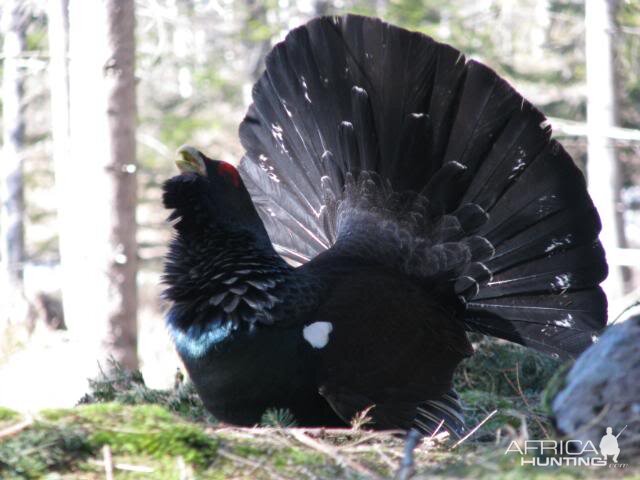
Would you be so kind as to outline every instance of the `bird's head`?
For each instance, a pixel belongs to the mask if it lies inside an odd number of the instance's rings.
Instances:
[[[223,180],[235,189],[241,188],[242,181],[236,168],[230,164],[225,162],[211,159],[195,148],[187,145],[184,145],[177,150],[179,158],[175,161],[176,165],[182,174],[196,174],[207,178],[211,181]]]
[[[178,151],[179,158],[175,161],[180,173],[164,183],[163,205],[172,211],[171,220],[178,220],[175,226],[179,233],[187,233],[190,228],[201,232],[203,228],[216,231],[224,230],[233,231],[241,230],[250,231],[261,236],[267,235],[238,170],[232,165],[223,161],[213,160],[193,147],[183,146]]]

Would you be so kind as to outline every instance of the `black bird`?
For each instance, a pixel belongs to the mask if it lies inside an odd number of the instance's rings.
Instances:
[[[451,376],[459,362],[473,353],[466,332],[473,331],[516,342],[556,356],[575,356],[588,346],[606,323],[606,299],[599,285],[608,272],[599,237],[600,223],[581,173],[563,147],[552,138],[546,117],[489,68],[428,37],[370,18],[351,16],[318,18],[292,31],[267,57],[265,72],[253,89],[253,102],[239,130],[246,153],[238,170],[188,147],[181,150],[180,174],[164,184],[164,203],[177,230],[165,263],[166,296],[173,303],[166,319],[177,348],[206,407],[223,422],[253,425],[268,407],[289,408],[301,425],[339,425],[369,406],[375,427],[432,432],[440,422],[455,436],[465,428]]]

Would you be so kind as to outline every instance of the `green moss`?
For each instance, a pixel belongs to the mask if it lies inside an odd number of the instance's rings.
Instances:
[[[74,420],[92,426],[92,433],[88,440],[95,446],[109,445],[115,454],[126,454],[130,455],[143,454],[158,458],[168,455],[175,457],[182,456],[185,461],[202,468],[207,466],[214,459],[218,442],[204,433],[201,427],[182,421],[163,407],[156,405],[139,405],[127,407],[117,404],[95,404],[80,407],[74,410]]]
[[[48,409],[40,411],[40,417],[44,420],[50,421],[51,422],[55,422],[69,416],[72,410],[68,409],[64,409],[60,408],[61,409]]]
[[[20,414],[12,410],[5,407],[0,407],[0,422],[7,422],[16,420],[20,418]]]
[[[261,455],[265,453],[265,448],[248,442],[242,442],[235,445],[234,449],[234,453],[242,457],[248,457]]]
[[[12,436],[0,443],[0,478],[6,479],[21,478],[32,479],[39,478],[45,474],[54,471],[64,471],[70,469],[75,463],[88,457],[96,451],[87,439],[88,431],[83,427],[76,425],[59,426],[38,422],[16,436]]]
[[[322,455],[317,452],[294,448],[287,448],[274,453],[273,460],[274,465],[278,467],[292,466],[321,466],[327,464],[327,459]]]
[[[182,457],[186,463],[200,469],[206,468],[215,458],[219,441],[206,434],[201,426],[182,420],[163,407],[156,405],[144,405],[130,406],[106,403],[81,406],[74,409],[47,410],[41,413],[43,420],[0,446],[0,471],[23,475],[28,478],[36,478],[41,472],[64,469],[98,451],[105,445],[109,446],[114,456],[122,455],[151,457],[158,460]]]
[[[173,456],[160,459],[153,457],[139,454],[137,455],[119,455],[113,460],[120,464],[126,464],[141,467],[146,467],[151,471],[143,473],[118,469],[113,473],[116,480],[154,480],[177,479],[184,475],[183,471],[184,467],[180,460]],[[83,479],[87,478],[96,479],[104,479],[104,467],[94,462],[85,462],[77,466],[74,471],[73,479]],[[197,478],[204,480],[208,478],[199,472]],[[193,470],[187,464],[186,469]],[[187,478],[193,478],[193,475]]]

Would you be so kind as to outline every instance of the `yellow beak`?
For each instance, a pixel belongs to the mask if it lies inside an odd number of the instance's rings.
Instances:
[[[182,157],[175,161],[177,167],[180,171],[182,173],[194,172],[200,175],[207,176],[206,167],[203,156],[196,148],[186,145],[179,147],[177,153]]]

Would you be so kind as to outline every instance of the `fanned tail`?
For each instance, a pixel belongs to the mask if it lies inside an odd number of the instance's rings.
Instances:
[[[329,247],[394,267],[455,294],[466,307],[464,318],[468,328],[555,354],[576,355],[589,345],[606,322],[606,298],[598,285],[608,274],[603,250],[597,238],[600,228],[599,218],[587,193],[584,178],[562,146],[552,138],[544,116],[492,70],[475,61],[467,61],[459,51],[429,38],[364,16],[322,17],[292,31],[268,56],[265,72],[253,89],[254,102],[239,130],[247,154],[239,167],[277,250],[292,262],[303,263]]]

